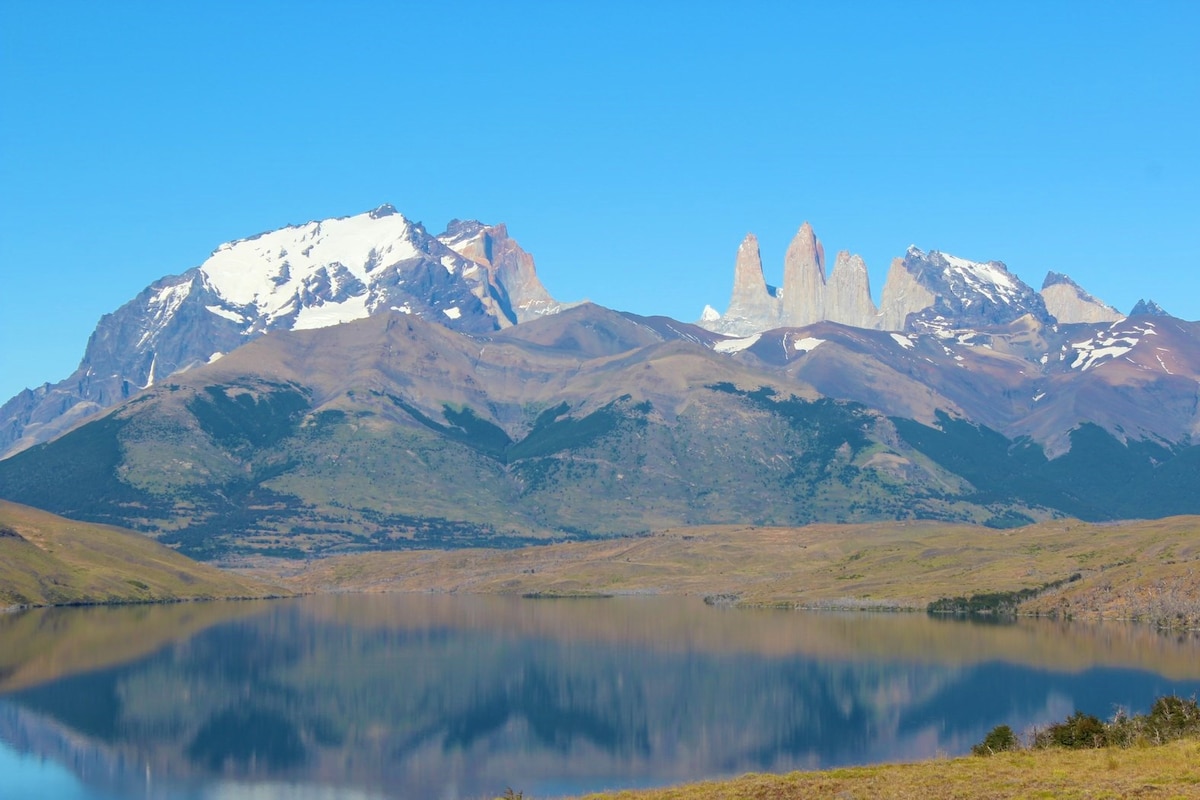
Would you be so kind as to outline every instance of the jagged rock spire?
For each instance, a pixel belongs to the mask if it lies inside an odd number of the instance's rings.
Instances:
[[[782,323],[789,326],[805,326],[824,319],[825,293],[825,276],[823,247],[815,235],[811,225],[806,221],[802,225],[789,246],[785,256],[783,285],[781,291]]]
[[[758,240],[753,233],[748,233],[739,247],[736,258],[734,284],[729,307],[725,315],[728,325],[735,325],[744,320],[749,327],[770,326],[778,319],[778,304],[771,294],[764,276]]]
[[[919,275],[911,272],[905,258],[896,257],[892,262],[883,289],[880,307],[879,327],[885,330],[895,331],[904,330],[910,314],[917,313],[932,305],[936,299],[935,295],[920,282]]]
[[[864,328],[877,326],[877,310],[870,294],[868,270],[862,258],[845,251],[839,251],[835,259],[835,263],[826,285],[825,302],[825,319],[843,324]]]

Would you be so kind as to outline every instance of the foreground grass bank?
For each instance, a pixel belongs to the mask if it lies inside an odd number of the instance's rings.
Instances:
[[[280,566],[272,576],[301,591],[422,591],[524,594],[542,596],[655,593],[709,596],[730,604],[922,610],[939,597],[1028,591],[1020,611],[1078,619],[1134,619],[1172,627],[1200,627],[1200,517],[1177,517],[1117,524],[1090,524],[1067,519],[1003,531],[974,526],[918,521],[780,528],[717,526],[669,529],[644,537],[503,550],[424,551],[362,554],[323,559],[299,570],[293,562]]]
[[[591,800],[860,800],[887,798],[895,800],[958,800],[970,798],[1135,798],[1200,798],[1200,739],[1190,738],[1159,746],[1081,750],[1054,749],[1003,753],[984,758],[974,756],[909,764],[885,765],[779,775],[749,775],[725,782],[706,782],[664,789],[590,795]]]

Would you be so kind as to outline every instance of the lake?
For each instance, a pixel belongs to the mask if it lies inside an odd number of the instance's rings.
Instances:
[[[0,797],[193,799],[208,798],[484,798],[513,789],[539,799],[606,789],[660,785],[760,771],[785,771],[962,754],[999,723],[1019,731],[1062,719],[1077,708],[1107,718],[1119,707],[1143,713],[1159,694],[1200,694],[1200,642],[1128,624],[1087,625],[1035,620],[993,625],[936,619],[916,614],[847,614],[713,608],[692,597],[552,600],[434,595],[340,595],[281,601],[43,610],[0,616]]]

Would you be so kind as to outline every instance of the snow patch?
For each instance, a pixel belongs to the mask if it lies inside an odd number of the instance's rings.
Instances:
[[[317,306],[310,306],[301,308],[295,320],[291,330],[305,330],[326,327],[368,317],[369,313],[366,306],[368,298],[364,293],[340,303],[328,303]]]
[[[940,253],[952,269],[965,276],[969,275],[980,279],[999,287],[1015,291],[1016,287],[1011,277],[995,265],[987,263],[975,262],[948,254]]]
[[[448,309],[445,309],[441,312],[449,318],[453,320],[458,320],[461,316],[461,312],[459,307],[455,306]]]
[[[154,317],[156,321],[171,317],[191,292],[191,283],[187,282],[162,288],[155,296],[150,299],[148,306],[154,309]]]
[[[214,363],[225,355],[221,352],[215,352],[211,354],[206,363]]]
[[[890,333],[891,338],[904,349],[911,349],[915,346],[912,340],[907,337],[897,333]]]
[[[241,314],[219,306],[214,305],[204,306],[210,313],[237,323],[245,323],[246,319]]]
[[[823,344],[826,340],[813,337],[808,337],[793,341],[793,348],[798,351],[805,353],[815,350],[819,345]]]
[[[761,338],[761,334],[755,334],[750,337],[731,339],[715,342],[713,346],[714,351],[724,353],[732,353],[744,350],[752,346]]]
[[[413,314],[411,307],[407,304],[405,304],[401,306],[394,306],[390,307],[390,311],[391,310],[406,314]]]
[[[721,314],[714,308],[710,305],[705,305],[701,315],[701,321],[714,322],[721,318]]]
[[[1132,350],[1138,343],[1138,339],[1123,335],[1119,335],[1105,339],[1089,339],[1082,342],[1072,343],[1071,347],[1077,351],[1076,357],[1072,363],[1070,368],[1085,371],[1094,366],[1104,359],[1121,357]]]

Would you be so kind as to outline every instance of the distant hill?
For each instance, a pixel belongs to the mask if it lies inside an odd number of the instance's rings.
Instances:
[[[699,526],[664,530],[645,537],[598,542],[572,542],[518,551],[474,550],[468,552],[356,554],[313,561],[298,571],[289,564],[280,582],[304,592],[380,591],[497,593],[545,597],[626,594],[684,594],[705,596],[717,603],[829,609],[924,609],[935,600],[972,597],[1007,601],[1013,611],[1076,619],[1134,619],[1183,630],[1200,625],[1200,517],[1188,516],[1146,521],[1094,524],[1058,519],[1000,533],[978,526],[922,521],[778,528],[751,526]],[[880,647],[893,655],[926,643],[889,641]],[[1052,649],[1043,641],[1036,650]]]
[[[43,511],[0,500],[0,607],[103,603],[134,603],[197,599],[263,597],[288,593],[191,560],[137,533],[108,526],[68,520]]]

